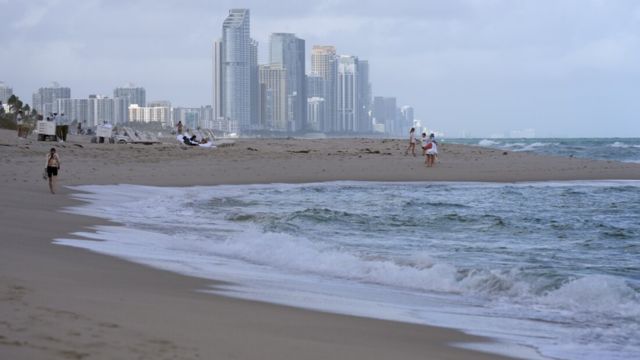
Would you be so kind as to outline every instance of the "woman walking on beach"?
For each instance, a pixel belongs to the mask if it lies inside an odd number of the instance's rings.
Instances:
[[[405,156],[408,155],[409,150],[411,150],[414,157],[416,156],[415,145],[416,145],[415,132],[415,128],[411,127],[409,136],[410,134],[409,144],[405,152]]]
[[[55,194],[55,184],[59,168],[60,170],[60,159],[57,153],[55,148],[51,148],[49,152],[46,157],[46,170],[48,178],[49,189],[52,194]]]

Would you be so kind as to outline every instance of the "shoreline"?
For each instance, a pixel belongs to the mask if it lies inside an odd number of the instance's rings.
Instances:
[[[414,359],[429,353],[433,359],[500,359],[509,357],[463,348],[498,344],[491,339],[467,334],[454,329],[331,313],[230,297],[210,291],[224,282],[183,275],[88,250],[53,244],[52,238],[62,237],[79,238],[70,234],[80,231],[93,232],[96,225],[117,225],[106,220],[90,216],[71,214],[65,211],[68,207],[81,205],[83,201],[72,198],[73,192],[65,189],[51,206],[40,206],[36,218],[47,217],[56,224],[55,230],[43,234],[14,219],[14,229],[7,234],[12,238],[37,235],[26,244],[3,244],[9,251],[3,251],[0,284],[2,291],[0,333],[0,354],[12,359],[87,358],[120,358],[176,356],[183,358],[230,358],[253,359],[263,358],[264,350],[268,348],[269,358],[323,359],[327,358]],[[27,207],[40,199],[40,192],[13,191]],[[340,329],[342,333],[327,334],[327,329]],[[22,262],[27,257],[34,266]],[[7,218],[3,217],[1,226],[5,227]],[[125,344],[124,349],[117,349],[118,344]],[[207,335],[213,329],[215,336]]]
[[[0,148],[5,170],[0,175],[5,186],[0,191],[2,201],[0,226],[7,231],[0,244],[0,298],[0,353],[12,359],[87,358],[158,358],[176,356],[183,358],[286,358],[315,359],[338,358],[405,359],[422,358],[428,353],[432,359],[496,359],[502,357],[454,347],[449,344],[484,342],[491,340],[464,334],[457,330],[332,314],[206,294],[196,291],[216,282],[179,275],[80,249],[52,245],[51,240],[108,223],[100,219],[66,213],[64,209],[80,202],[71,198],[72,190],[61,187],[58,195],[50,196],[40,175],[44,155],[51,144],[11,140],[12,134],[0,130],[0,142],[11,144]],[[420,167],[421,160],[398,155],[395,149],[403,146],[405,141],[347,140],[312,141],[288,140],[239,141],[234,147],[215,149],[185,149],[173,143],[150,147],[88,144],[83,142],[56,144],[63,160],[59,185],[104,184],[133,184],[157,186],[188,186],[285,182],[298,183],[346,180],[389,181],[445,181],[449,180],[511,182],[522,180],[604,180],[612,176],[640,181],[640,164],[559,158],[513,153],[502,155],[502,151],[464,146],[447,145],[442,155],[443,162],[433,170]],[[481,160],[484,166],[473,166]]]

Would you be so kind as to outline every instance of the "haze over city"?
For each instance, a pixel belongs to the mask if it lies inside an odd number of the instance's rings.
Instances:
[[[72,97],[85,97],[90,94],[111,94],[114,88],[129,82],[145,87],[149,100],[169,100],[176,106],[198,106],[212,104],[212,44],[220,35],[222,23],[231,8],[251,8],[251,37],[259,42],[258,54],[260,63],[267,62],[269,35],[278,32],[290,32],[305,40],[307,63],[313,45],[334,45],[339,54],[355,55],[369,61],[373,96],[396,96],[399,106],[407,104],[414,107],[416,119],[451,136],[464,135],[482,137],[533,128],[538,136],[638,136],[640,132],[640,102],[638,98],[640,79],[640,4],[634,1],[397,1],[393,2],[319,1],[310,2],[282,1],[277,4],[257,1],[232,2],[186,1],[26,1],[0,0],[0,80],[11,86],[15,94],[30,103],[34,91],[55,81],[72,89]]]

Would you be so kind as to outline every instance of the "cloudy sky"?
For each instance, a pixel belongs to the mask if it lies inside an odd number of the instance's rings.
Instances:
[[[306,40],[308,49],[315,44],[334,44],[341,54],[355,55],[370,61],[374,95],[397,96],[399,105],[414,105],[417,119],[452,136],[469,135],[482,137],[533,127],[539,136],[640,136],[640,1],[632,0],[386,0],[331,0],[227,1],[191,0],[0,0],[0,80],[13,88],[16,94],[30,103],[33,91],[54,81],[72,88],[72,97],[85,97],[90,94],[112,95],[113,88],[131,82],[146,88],[148,100],[168,99],[176,106],[197,106],[211,103],[211,43],[220,36],[222,22],[231,7],[251,8],[252,36],[260,42],[260,59],[265,62],[268,52],[268,37],[271,32],[292,32]]]

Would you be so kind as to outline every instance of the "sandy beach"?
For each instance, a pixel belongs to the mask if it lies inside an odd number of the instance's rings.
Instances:
[[[171,141],[155,145],[92,144],[84,137],[71,137],[67,143],[49,143],[17,138],[14,131],[0,130],[1,191],[0,224],[2,229],[0,259],[0,359],[431,359],[499,359],[498,355],[481,353],[450,346],[454,343],[492,341],[449,329],[330,314],[230,298],[197,292],[213,284],[209,280],[187,277],[74,248],[52,245],[52,239],[104,224],[102,220],[61,212],[64,208],[78,204],[68,186],[90,184],[134,184],[166,186],[267,183],[281,182],[290,183],[342,180],[391,181],[480,181],[505,182],[559,180],[640,179],[640,164],[545,156],[444,143],[440,148],[439,162],[435,168],[426,168],[422,157],[404,156],[405,141],[373,139],[240,139],[232,146],[213,149],[187,147]],[[41,175],[46,153],[53,145],[62,158],[58,193],[51,196]]]

